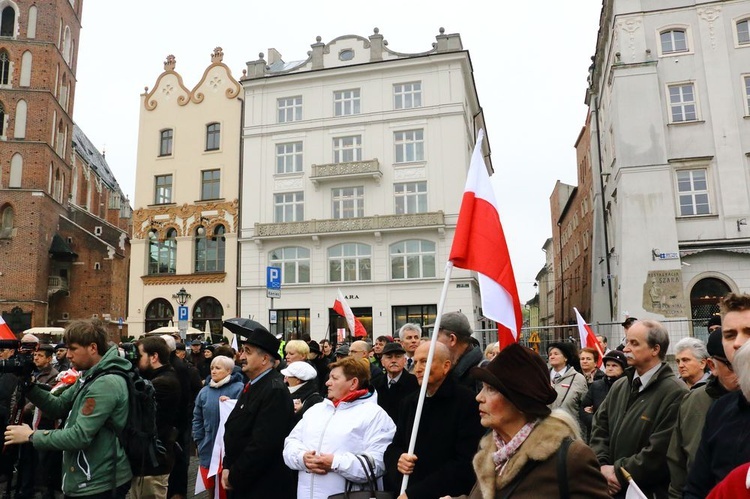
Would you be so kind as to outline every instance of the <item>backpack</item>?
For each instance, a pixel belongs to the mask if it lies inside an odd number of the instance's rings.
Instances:
[[[86,382],[90,383],[100,376],[111,374],[118,375],[126,381],[128,392],[128,414],[125,426],[121,432],[116,431],[110,418],[104,426],[115,432],[130,464],[131,470],[134,476],[139,476],[143,474],[143,470],[159,466],[159,458],[166,454],[166,450],[159,438],[157,432],[155,390],[151,382],[141,377],[137,371],[133,370],[126,371],[116,368],[104,369]],[[116,446],[113,446],[113,460],[116,455]]]

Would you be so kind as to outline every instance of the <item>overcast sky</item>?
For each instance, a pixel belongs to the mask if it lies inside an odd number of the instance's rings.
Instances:
[[[441,26],[449,33],[459,33],[471,57],[480,102],[484,110],[492,153],[501,219],[509,246],[522,303],[534,296],[533,279],[544,264],[543,242],[551,235],[549,196],[557,180],[576,185],[575,143],[588,111],[583,103],[587,73],[595,47],[601,0],[591,0],[500,3],[480,2],[384,0],[376,2],[331,1],[311,2],[280,0],[259,3],[242,0],[133,0],[125,3],[102,0],[84,0],[74,119],[100,150],[106,149],[106,158],[124,192],[133,200],[140,96],[145,86],[152,88],[168,54],[176,55],[177,69],[189,89],[195,86],[209,62],[214,46],[223,47],[224,61],[238,80],[246,62],[274,47],[286,61],[305,59],[318,34],[325,43],[341,35],[352,34],[368,37],[377,26],[392,50],[409,53],[429,50]]]

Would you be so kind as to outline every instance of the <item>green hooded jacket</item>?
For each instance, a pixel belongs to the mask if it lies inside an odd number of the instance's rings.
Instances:
[[[128,390],[125,380],[119,375],[105,375],[88,382],[97,373],[112,367],[128,371],[132,367],[129,361],[118,356],[118,349],[112,346],[95,366],[83,373],[75,385],[58,396],[35,386],[29,391],[28,399],[48,415],[54,418],[67,417],[64,427],[57,430],[37,430],[33,436],[33,446],[40,450],[63,450],[62,473],[62,490],[66,496],[87,496],[111,490],[113,485],[119,486],[131,480],[132,476],[130,465],[114,431],[104,425],[110,420],[118,432],[124,428],[128,415]]]

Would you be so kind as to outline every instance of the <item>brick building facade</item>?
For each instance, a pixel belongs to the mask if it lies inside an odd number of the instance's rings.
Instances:
[[[73,122],[78,40],[81,26],[82,1],[66,0],[39,2],[20,0],[0,0],[0,237],[0,312],[16,333],[33,326],[64,326],[70,319],[94,317],[112,319],[111,334],[118,333],[115,319],[125,315],[129,240],[130,207],[103,158]]]

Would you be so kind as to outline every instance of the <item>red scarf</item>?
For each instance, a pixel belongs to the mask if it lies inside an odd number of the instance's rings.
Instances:
[[[368,389],[361,389],[349,393],[341,399],[332,401],[336,408],[342,402],[349,402],[357,399],[369,393]]]

